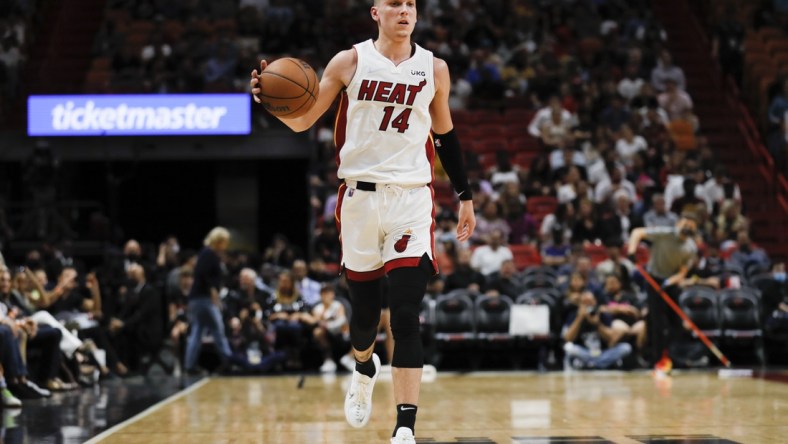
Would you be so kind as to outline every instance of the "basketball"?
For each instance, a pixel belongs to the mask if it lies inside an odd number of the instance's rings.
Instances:
[[[319,91],[319,83],[316,72],[309,64],[302,60],[288,57],[279,59],[270,64],[261,75],[262,89],[259,95],[262,104],[268,112],[276,116],[292,118],[302,116],[315,104]]]

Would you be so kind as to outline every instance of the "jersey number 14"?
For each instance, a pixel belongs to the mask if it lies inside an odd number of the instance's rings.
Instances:
[[[379,129],[381,131],[387,131],[389,127],[396,128],[399,133],[403,133],[410,127],[408,122],[413,108],[407,108],[404,110],[396,117],[392,120],[395,108],[394,106],[388,106],[384,108],[384,116]]]

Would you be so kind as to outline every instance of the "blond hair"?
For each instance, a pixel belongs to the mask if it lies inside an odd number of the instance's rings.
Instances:
[[[204,246],[211,246],[222,240],[226,240],[229,241],[230,237],[230,232],[224,227],[219,226],[212,229],[208,234],[204,240]]]

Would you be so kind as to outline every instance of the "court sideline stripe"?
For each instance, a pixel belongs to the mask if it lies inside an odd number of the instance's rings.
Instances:
[[[85,444],[95,444],[107,438],[122,429],[140,420],[165,406],[186,396],[201,388],[208,383],[212,378],[207,377],[181,391],[174,394],[169,397],[162,400],[134,416],[106,430],[85,442]]]

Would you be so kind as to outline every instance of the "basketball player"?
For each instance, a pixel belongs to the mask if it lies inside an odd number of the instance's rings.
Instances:
[[[470,188],[464,167],[459,142],[453,127],[448,102],[451,81],[447,64],[410,40],[417,18],[416,2],[412,0],[374,0],[370,14],[378,25],[378,39],[365,41],[337,54],[325,68],[316,104],[303,117],[281,120],[295,131],[303,131],[311,127],[331,105],[337,95],[341,95],[336,121],[335,140],[338,151],[338,177],[342,179],[336,213],[342,244],[342,265],[348,281],[352,303],[351,338],[356,365],[345,401],[346,420],[354,427],[363,427],[370,419],[372,391],[379,372],[380,361],[373,351],[381,309],[381,278],[388,276],[391,325],[395,342],[392,366],[393,389],[397,408],[397,421],[391,443],[415,443],[414,432],[423,363],[423,353],[419,330],[419,311],[429,277],[437,272],[433,249],[434,212],[432,187],[433,160],[436,150],[460,200],[457,237],[462,243],[472,235],[476,224]],[[252,94],[259,103],[260,77],[255,69],[251,74]],[[260,68],[264,70],[268,64],[262,60]]]

